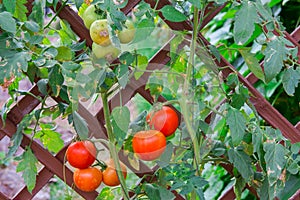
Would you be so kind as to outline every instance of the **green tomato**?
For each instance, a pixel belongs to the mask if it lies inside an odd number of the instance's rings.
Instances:
[[[108,28],[108,24],[106,19],[100,19],[102,20],[97,20],[92,23],[90,27],[90,34],[91,38],[93,41],[95,43],[102,46],[108,46],[112,43],[111,42],[109,35]]]
[[[106,46],[106,47],[98,45],[99,44],[93,43],[92,46],[92,51],[96,57],[96,58],[101,59],[99,58],[104,58],[108,61],[111,62],[115,59],[117,58],[121,51],[119,49],[112,45]]]
[[[133,22],[129,20],[128,19],[125,23],[125,26],[128,28],[123,28],[123,30],[118,33],[118,37],[120,41],[122,44],[126,44],[132,41],[135,35],[135,28]]]
[[[89,5],[84,12],[82,16],[82,18],[86,27],[89,29],[90,29],[91,24],[95,21],[100,19],[104,19],[106,17],[106,13],[102,11],[99,9],[96,10],[96,9],[95,5]]]

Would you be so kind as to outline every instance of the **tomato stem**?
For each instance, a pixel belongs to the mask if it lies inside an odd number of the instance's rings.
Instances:
[[[181,107],[182,111],[183,118],[184,120],[193,145],[194,153],[194,158],[195,166],[197,170],[197,172],[200,176],[199,164],[201,163],[200,158],[200,149],[197,136],[193,127],[193,119],[191,119],[191,116],[189,112],[188,107],[189,103],[188,102],[191,78],[192,78],[192,72],[194,64],[195,48],[197,37],[199,16],[199,9],[195,7],[194,10],[194,20],[193,22],[194,26],[192,36],[192,40],[190,46],[190,54],[186,71],[186,78],[183,86],[183,90],[187,93],[182,95]]]
[[[101,171],[104,171],[107,167],[106,163],[101,160],[100,160],[96,158],[97,163],[92,166],[100,166],[101,167]]]
[[[101,96],[103,105],[103,109],[106,126],[107,133],[109,141],[108,145],[111,157],[113,159],[117,174],[120,182],[123,195],[123,196],[125,200],[129,200],[130,199],[124,176],[123,175],[120,164],[117,150],[115,144],[116,143],[115,138],[113,134],[112,126],[110,120],[110,112],[108,102],[108,97],[106,93],[101,93]]]

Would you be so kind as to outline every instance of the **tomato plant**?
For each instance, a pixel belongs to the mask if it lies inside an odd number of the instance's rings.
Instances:
[[[74,171],[73,178],[74,183],[78,189],[79,189],[86,192],[90,192],[96,190],[100,185],[102,181],[102,172],[98,169],[94,167],[88,167],[90,168],[81,169],[77,169]]]
[[[177,113],[171,108],[167,106],[163,106],[162,109],[159,110],[153,113],[151,112],[147,115],[146,120],[150,127],[163,133],[166,137],[171,135],[175,132],[178,127],[179,123],[179,119]]]
[[[155,130],[148,130],[144,131],[141,131],[136,133],[133,137],[132,141],[132,145],[134,153],[136,153],[139,158],[146,161],[149,161],[157,159],[164,151],[166,147],[166,139],[164,135],[159,131]]]
[[[105,160],[106,168],[103,172],[103,183],[108,186],[116,186],[120,185],[120,182],[118,176],[117,177],[116,167],[115,167],[113,159],[110,159],[106,161]],[[125,179],[127,175],[127,169],[125,165],[121,162],[120,162],[122,173],[124,177]]]
[[[71,166],[75,167],[76,168],[84,169],[92,165],[94,162],[96,158],[97,151],[95,145],[90,141],[77,141],[70,144],[66,152],[66,157]]]
[[[31,140],[18,158],[16,171],[21,172],[29,193],[35,188],[38,160],[42,161],[41,155],[36,153],[37,140],[54,155],[64,147],[64,141],[56,128],[56,119],[65,119],[73,128],[77,139],[94,141],[107,135],[109,142],[104,142],[115,165],[108,162],[108,168],[103,173],[103,182],[107,185],[120,186],[123,199],[130,199],[127,184],[132,184],[128,177],[138,179],[139,185],[129,187],[137,194],[133,198],[174,199],[175,194],[187,199],[218,199],[226,190],[235,192],[236,199],[253,199],[246,188],[255,189],[257,197],[263,200],[276,199],[287,199],[299,189],[299,132],[296,128],[298,108],[300,74],[297,29],[291,37],[279,21],[280,1],[273,0],[267,1],[197,1],[193,0],[165,1],[127,1],[94,0],[89,8],[90,0],[57,1],[0,0],[0,83],[10,97],[1,110],[1,131],[6,134],[16,131],[11,140],[11,146],[0,163],[7,166],[14,158],[24,138]],[[67,149],[67,158],[71,166],[75,167],[74,183],[84,191],[94,191],[100,183],[100,172],[91,166],[95,161],[97,151],[92,143],[85,145],[76,142]],[[174,110],[166,106],[149,113],[145,112],[132,121],[136,112],[125,104],[139,94],[145,98],[149,107],[153,104],[174,105],[180,111],[181,121]],[[22,121],[12,118],[18,114],[15,108],[22,95],[32,97],[39,107],[21,110],[24,117]],[[122,164],[118,164],[120,154],[127,157],[131,168],[146,177],[126,176]],[[114,196],[115,188],[105,187],[100,193],[98,199],[118,199]],[[288,105],[287,113],[292,124],[281,116],[282,109],[274,110],[271,104],[276,106],[276,102],[281,105]],[[34,89],[28,91],[21,90],[21,79],[29,80]],[[97,107],[97,115],[87,115],[90,107],[95,102]],[[94,43],[91,45],[85,28],[81,26],[80,15]],[[17,123],[16,129],[8,129],[4,124],[8,118],[8,128]],[[70,14],[75,5],[79,16]],[[147,110],[139,104],[134,106],[141,110]],[[230,166],[220,173],[219,169],[224,166]],[[55,100],[53,104],[48,103],[48,99]],[[96,121],[92,120],[87,116],[96,117]],[[102,100],[98,108],[99,96]],[[155,183],[146,183],[149,179]],[[49,7],[54,12],[47,12]],[[296,5],[293,10],[298,11]]]

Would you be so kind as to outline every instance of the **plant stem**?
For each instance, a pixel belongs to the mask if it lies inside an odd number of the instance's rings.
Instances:
[[[115,144],[116,143],[115,140],[113,133],[112,126],[110,120],[110,114],[107,95],[106,93],[101,93],[101,96],[103,105],[103,109],[106,126],[107,133],[109,141],[108,145],[110,153],[111,156],[114,162],[115,168],[116,166],[116,171],[120,182],[123,195],[123,196],[125,200],[129,200],[130,198],[128,194],[128,191],[123,174],[121,168],[120,164],[117,150]]]
[[[59,14],[61,11],[66,5],[68,1],[69,0],[66,0],[66,2],[65,0],[56,12],[55,14],[48,23],[43,29],[44,30],[48,28]]]
[[[199,169],[200,159],[200,149],[197,136],[196,135],[195,131],[192,124],[193,120],[189,120],[190,116],[188,109],[188,103],[189,93],[190,83],[192,76],[192,72],[194,64],[195,48],[197,37],[197,27],[199,18],[198,17],[199,10],[195,6],[194,11],[194,27],[192,35],[192,40],[190,46],[191,51],[190,54],[186,71],[186,78],[183,87],[183,91],[186,93],[182,95],[181,108],[183,117],[189,134],[192,142],[195,156],[194,154],[194,159],[197,171],[197,175],[198,174],[200,173]]]

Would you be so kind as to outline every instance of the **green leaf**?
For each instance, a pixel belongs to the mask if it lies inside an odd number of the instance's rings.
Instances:
[[[115,198],[114,194],[112,192],[111,188],[107,187],[106,187],[102,189],[100,193],[97,197],[96,200],[114,200]]]
[[[235,180],[234,188],[234,192],[236,196],[236,200],[241,200],[242,195],[242,191],[243,192],[246,185],[246,184],[245,180],[241,177],[236,177]]]
[[[269,185],[271,185],[275,184],[280,177],[280,176],[285,165],[286,164],[285,151],[286,150],[284,146],[280,144],[273,142],[271,143],[265,143],[263,144],[263,148],[265,152],[265,156],[264,156],[266,164],[267,169],[266,167],[268,177]]]
[[[252,150],[257,153],[260,160],[262,160],[262,151],[263,139],[263,135],[262,131],[259,127],[255,127],[255,128],[252,132],[252,141],[254,149]]]
[[[148,58],[146,56],[138,55],[136,59],[137,59],[137,63],[132,64],[136,67],[137,71],[134,74],[135,79],[137,80],[145,73],[142,71],[146,70],[146,69],[148,65]]]
[[[263,81],[265,81],[264,73],[261,66],[260,65],[258,61],[258,59],[256,59],[254,54],[250,53],[248,49],[242,48],[244,49],[239,49],[239,51],[244,59],[246,64],[253,74],[258,78]]]
[[[71,27],[67,20],[61,20],[60,23],[61,29],[59,30],[59,34],[61,37],[63,44],[67,44],[71,43],[72,40],[76,40],[76,36]]]
[[[122,107],[115,107],[112,112],[112,114],[111,112],[112,118],[116,123],[120,129],[126,132],[128,131],[128,129],[130,121],[130,112],[128,108],[129,107],[124,106]]]
[[[152,95],[154,95],[158,96],[162,93],[163,89],[163,80],[162,80],[159,78],[154,74],[155,75],[150,76],[150,79],[149,77],[148,82],[146,86],[146,89],[149,89],[151,94]]]
[[[250,156],[246,154],[243,150],[240,150],[239,148],[235,148],[233,149],[229,149],[228,154],[230,162],[233,163],[234,166],[242,176],[245,180],[247,183],[253,177],[254,173],[252,167],[251,160]]]
[[[44,22],[44,18],[45,12],[44,14],[45,8],[44,10],[45,6],[45,1],[42,1],[36,0],[34,1],[33,1],[32,5],[33,5],[31,14],[29,15],[28,19],[32,20],[39,24],[41,28],[42,26],[43,28]]]
[[[289,200],[300,188],[300,175],[290,175],[288,179],[285,184],[285,187],[277,194],[278,199],[283,200]]]
[[[18,0],[3,0],[3,4],[7,11],[11,13],[12,15],[15,11],[16,7],[16,1]]]
[[[292,67],[290,68],[289,68],[283,72],[282,83],[285,90],[287,94],[293,96],[293,95],[295,92],[295,87],[296,89],[298,85],[300,80],[300,68],[297,68],[295,71]]]
[[[73,124],[75,129],[77,133],[80,138],[81,139],[83,140],[88,138],[88,135],[89,131],[88,126],[84,118],[83,118],[75,111],[72,116],[73,116]]]
[[[28,12],[27,8],[25,4],[27,3],[27,0],[17,0],[16,3],[16,8],[14,13],[14,17],[20,20],[21,21],[26,21],[27,19],[26,13]]]
[[[150,200],[157,200],[166,199],[171,200],[175,199],[175,197],[173,193],[169,190],[166,190],[168,189],[162,187],[155,184],[146,183],[145,185],[144,183],[145,191],[147,195]]]
[[[239,109],[244,105],[246,101],[249,97],[249,93],[248,88],[247,88],[243,86],[240,86],[236,88],[235,93],[233,93],[232,98],[232,102],[229,104],[233,107],[237,109]]]
[[[121,107],[115,107],[111,113],[113,130],[115,137],[118,143],[121,147],[127,134],[130,121],[130,113],[129,109],[125,106]]]
[[[194,176],[192,177],[188,180],[188,184],[189,183],[193,186],[196,191],[198,196],[200,199],[201,200],[205,200],[203,189],[203,187],[207,185],[209,183],[202,177],[198,176]]]
[[[145,187],[145,191],[149,199],[150,200],[161,200],[160,195],[160,193],[157,187],[154,186],[156,185],[147,183],[143,186]]]
[[[21,162],[17,165],[16,172],[23,172],[22,175],[23,178],[29,192],[31,193],[34,188],[36,183],[37,167],[38,161],[37,159],[30,148],[27,148],[24,153],[23,153],[21,158],[22,158]]]
[[[243,1],[242,5],[240,9],[236,14],[235,16],[234,29],[233,34],[234,32],[234,37],[235,43],[239,44],[237,45],[242,45],[247,42],[250,37],[251,37],[255,28],[255,22],[257,21],[258,15],[256,11],[256,9],[252,1]]]
[[[214,57],[215,55],[215,57],[219,63],[221,59],[221,55],[219,51],[216,46],[212,45],[207,46],[209,47],[210,51],[211,52]]]
[[[36,138],[40,139],[44,146],[50,151],[54,153],[58,153],[64,146],[64,142],[61,138],[61,134],[57,132],[47,128],[39,131],[35,134],[35,138]]]
[[[274,185],[270,185],[267,178],[263,181],[261,188],[260,186],[259,191],[258,193],[260,197],[261,200],[269,200],[274,199],[276,191],[275,193],[275,183]]]
[[[83,3],[85,1],[83,0],[73,0],[73,2],[74,2],[77,9],[78,11],[79,9]]]
[[[291,145],[291,152],[294,154],[298,154],[300,150],[300,142],[298,142]]]
[[[1,12],[0,15],[0,25],[1,29],[2,29],[8,32],[12,33],[16,33],[16,23],[12,16],[12,14],[8,12]]]
[[[146,119],[147,111],[145,110],[141,112],[134,120],[130,122],[129,127],[130,130],[131,128],[131,132],[134,133],[138,132],[142,130],[144,130]]]
[[[51,70],[50,68],[49,77],[49,83],[53,92],[55,96],[58,96],[62,85],[64,81],[63,74],[62,76],[61,70],[59,65],[55,65]]]
[[[11,140],[12,146],[9,147],[9,150],[4,161],[5,163],[9,161],[15,154],[20,146],[23,138],[23,134],[22,133],[25,128],[31,123],[31,118],[32,120],[33,115],[25,115],[21,122],[19,124],[17,128],[17,129],[16,133],[12,136]]]
[[[243,139],[245,133],[246,125],[246,121],[243,115],[237,109],[230,107],[229,106],[228,112],[226,116],[226,122],[230,129],[231,136],[233,144],[236,146],[238,146]]]
[[[48,84],[48,79],[40,79],[37,83],[37,85],[39,90],[43,95],[47,95],[48,93],[48,88],[47,90]]]
[[[298,174],[299,170],[298,160],[294,160],[287,168],[287,171],[292,174],[294,175]]]
[[[68,47],[65,46],[61,46],[57,48],[58,53],[55,58],[57,60],[61,62],[68,61],[72,60],[74,52]]]
[[[193,4],[196,8],[201,9],[201,1],[197,0],[188,0],[189,2]]]
[[[136,26],[136,32],[134,38],[132,42],[133,43],[139,42],[144,40],[149,36],[150,36],[153,31],[155,27],[155,25],[153,19],[149,18],[145,18],[138,22]]]
[[[4,60],[0,61],[1,68],[2,68],[0,72],[0,84],[4,82],[4,78],[9,79],[13,73],[15,77],[21,76],[22,72],[27,72],[28,66],[28,62],[26,61],[29,61],[31,57],[30,56],[27,52],[19,52],[13,54],[12,57],[9,57]]]
[[[287,57],[288,53],[289,53],[287,48],[285,47],[285,43],[284,39],[280,37],[276,37],[268,43],[266,48],[264,52],[265,56],[264,61],[264,67],[266,82],[268,82],[272,80],[281,70],[283,66],[283,62]]]
[[[126,86],[129,80],[129,70],[127,65],[122,64],[118,67],[117,68],[116,73],[118,80],[118,82],[122,89],[123,87],[123,90]]]
[[[171,160],[173,153],[174,145],[170,142],[168,142],[165,150],[157,162],[160,167],[163,168],[168,166]]]
[[[173,22],[181,22],[187,20],[187,17],[182,13],[176,9],[172,6],[171,5],[167,5],[165,6],[160,10],[162,14],[165,19],[170,21]]]
[[[151,9],[150,5],[149,4],[144,2],[145,1],[141,1],[136,7],[136,9],[135,13],[134,13],[136,17],[140,18],[141,17]]]
[[[39,25],[35,22],[33,21],[28,21],[24,22],[25,27],[29,30],[33,32],[38,32],[40,29]]]

